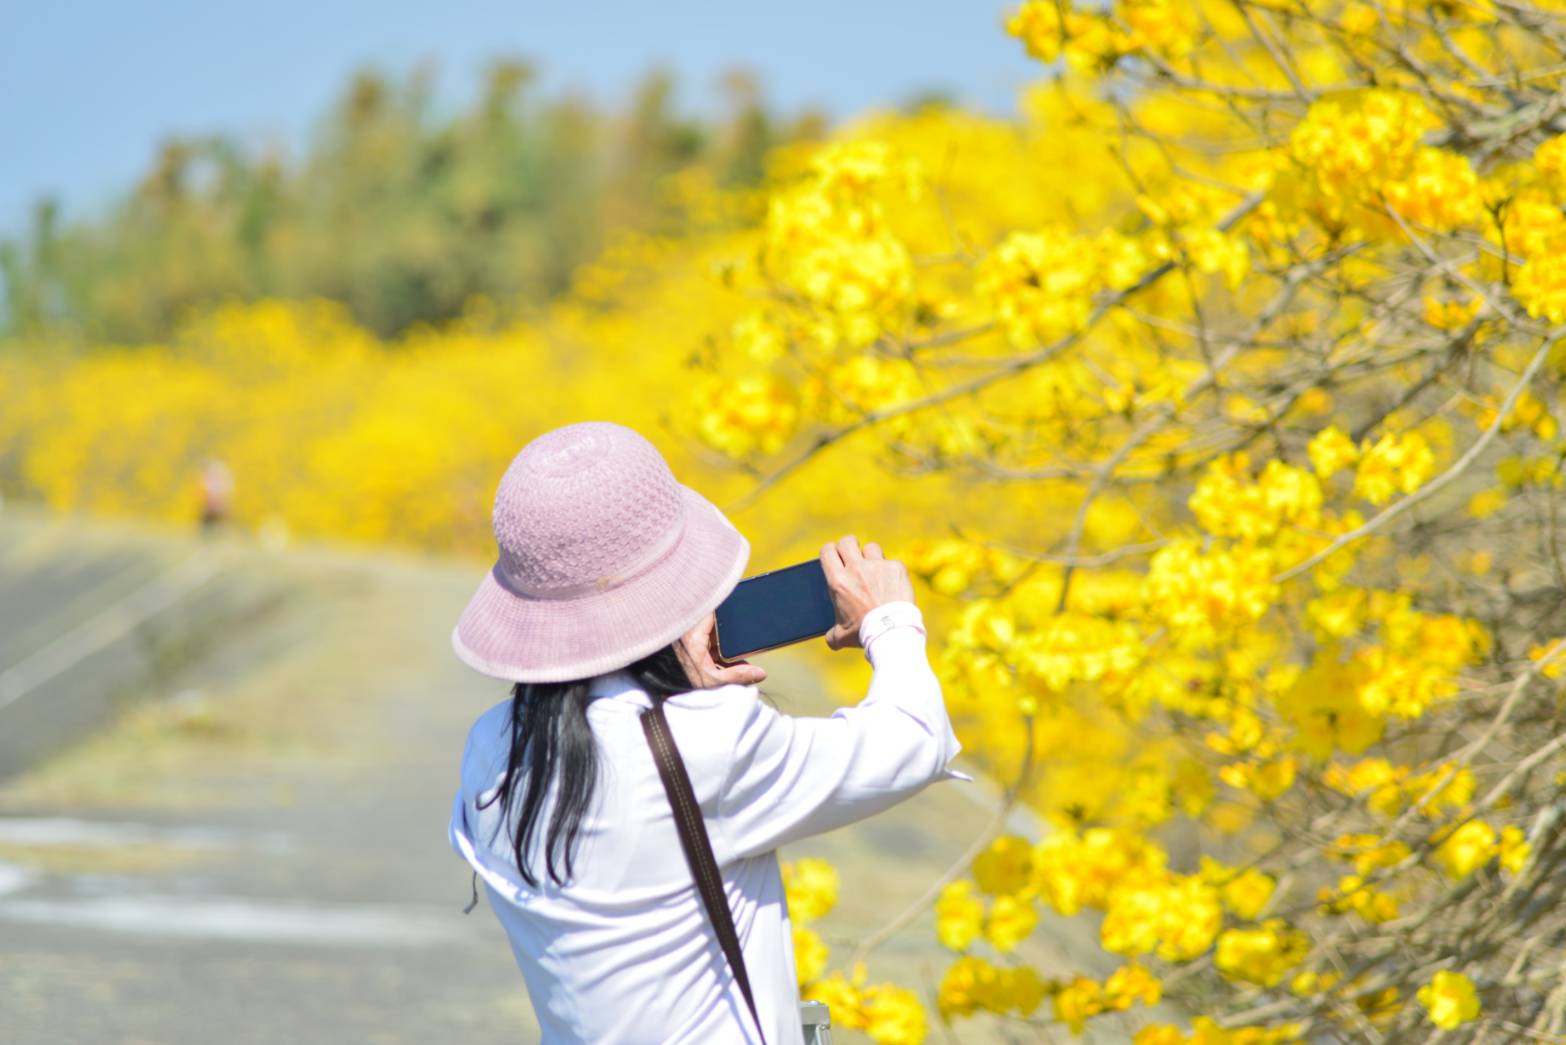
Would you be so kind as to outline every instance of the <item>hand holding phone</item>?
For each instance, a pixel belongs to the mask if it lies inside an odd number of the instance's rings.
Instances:
[[[730,662],[746,655],[824,635],[831,649],[858,646],[858,625],[869,611],[889,601],[913,601],[913,588],[902,563],[885,559],[880,546],[870,541],[862,548],[852,534],[823,547],[819,558],[745,579],[717,609],[715,617],[719,661]]]
[[[731,684],[746,685],[758,684],[767,678],[765,668],[740,659],[724,659],[718,649],[715,616],[709,615],[699,622],[675,644],[676,652],[693,686],[704,690]]]
[[[914,601],[913,588],[905,566],[899,561],[886,559],[879,544],[867,541],[862,549],[854,535],[849,535],[832,544],[823,545],[821,561],[835,610],[835,625],[825,633],[827,644],[834,649],[859,646],[859,627],[865,615],[878,606],[894,601]]]

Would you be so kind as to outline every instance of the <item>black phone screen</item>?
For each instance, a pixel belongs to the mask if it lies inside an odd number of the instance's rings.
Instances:
[[[727,660],[824,635],[837,620],[820,561],[812,560],[742,580],[716,610],[716,627],[720,658]]]

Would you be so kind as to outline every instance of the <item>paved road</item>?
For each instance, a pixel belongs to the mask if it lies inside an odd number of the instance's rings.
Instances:
[[[96,736],[0,785],[0,1041],[8,1043],[511,1042],[536,1040],[536,1026],[502,932],[485,906],[464,917],[470,881],[444,837],[458,754],[470,720],[504,695],[504,685],[471,673],[450,654],[446,635],[484,567],[439,559],[318,547],[272,551],[239,540],[214,543],[198,553],[224,556],[223,586],[271,593],[264,608],[229,624],[188,663],[161,671],[143,685],[145,699]],[[972,785],[941,785],[882,817],[796,847],[784,856],[822,855],[841,864],[842,906],[820,926],[839,956],[918,894],[963,848],[985,818]],[[871,975],[931,988],[945,965],[926,918],[875,954]],[[778,702],[788,710],[820,714],[826,706],[802,668],[773,662]],[[179,560],[192,542],[157,534],[125,540],[123,555],[138,562]],[[81,521],[32,523],[62,534],[72,527],[112,544],[120,531]],[[1034,957],[1048,970],[1065,967],[1045,935]],[[963,1042],[1011,1040],[999,1032],[964,1025]],[[0,614],[17,612],[20,588],[0,585]],[[17,539],[22,522],[0,524],[0,539]]]

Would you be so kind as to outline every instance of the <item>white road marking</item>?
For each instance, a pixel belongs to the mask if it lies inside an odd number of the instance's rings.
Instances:
[[[462,940],[473,932],[456,905],[447,914],[433,909],[372,905],[327,905],[295,904],[235,898],[145,895],[71,899],[67,900],[27,899],[0,900],[0,920],[50,926],[82,928],[155,937],[330,946],[414,946]]]

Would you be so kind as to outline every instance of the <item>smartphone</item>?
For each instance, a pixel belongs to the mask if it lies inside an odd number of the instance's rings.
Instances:
[[[747,655],[825,635],[836,622],[836,615],[820,560],[816,559],[743,579],[716,610],[716,629],[719,659],[732,662]]]

